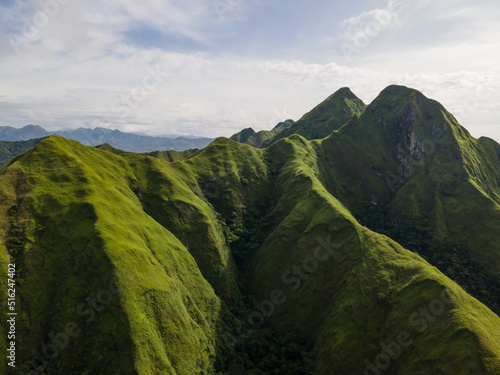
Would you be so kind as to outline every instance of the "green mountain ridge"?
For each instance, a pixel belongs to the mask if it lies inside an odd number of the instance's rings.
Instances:
[[[325,138],[334,131],[339,129],[353,117],[362,114],[367,107],[348,87],[343,87],[337,91],[291,126],[280,133],[264,146],[272,144],[278,140],[289,136],[293,134],[299,134],[309,140]]]
[[[43,138],[37,138],[39,139],[34,139],[27,141],[15,141],[11,142],[7,141],[0,141],[0,170],[6,166],[15,157],[19,155],[36,146]]]
[[[334,131],[339,129],[350,120],[354,116],[358,116],[366,109],[366,105],[358,98],[355,96],[349,88],[344,87],[337,91],[320,104],[304,115],[298,121],[288,120],[277,125],[270,131],[261,131],[256,133],[250,128],[245,129],[229,138],[237,142],[249,144],[258,148],[266,147],[279,140],[294,134],[298,134],[309,140],[325,138]]]
[[[278,135],[293,125],[294,121],[290,119],[279,123],[270,131],[263,130],[256,133],[252,128],[246,128],[230,137],[231,140],[241,143],[244,143],[260,148],[262,147],[273,139]]]
[[[499,145],[489,139],[474,140],[439,103],[429,100],[416,90],[390,85],[366,109],[344,89],[338,92],[353,105],[336,109],[329,103],[337,94],[279,134],[299,124],[310,124],[307,138],[336,127],[322,140],[307,140],[302,133],[275,140],[264,150],[220,137],[202,150],[144,155],[125,153],[107,146],[93,148],[53,135],[12,162],[0,175],[0,265],[5,275],[9,261],[17,263],[18,363],[33,367],[33,350],[42,356],[34,360],[50,374],[339,374],[498,374],[500,370],[500,321],[497,315],[436,268],[445,272],[469,270],[464,263],[432,264],[411,250],[442,251],[427,244],[428,236],[413,236],[414,222],[419,222],[432,241],[441,241],[447,252],[452,240],[463,243],[473,260],[494,278],[499,276],[498,259],[500,242],[497,238]],[[74,323],[81,331],[60,344],[68,323]],[[45,349],[53,341],[60,343],[57,358],[49,359]],[[5,322],[0,333],[0,349],[7,349]],[[0,284],[6,301],[7,283],[2,277]],[[407,250],[393,239],[407,241]],[[492,307],[490,296],[482,299]],[[0,365],[7,369],[6,357]]]

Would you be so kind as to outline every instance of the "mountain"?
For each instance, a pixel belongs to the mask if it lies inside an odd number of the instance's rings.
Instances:
[[[250,127],[238,133],[229,138],[237,142],[249,144],[255,147],[266,147],[279,140],[294,134],[298,134],[309,140],[324,138],[347,123],[354,116],[360,115],[365,110],[366,106],[363,102],[352,93],[350,89],[345,87],[340,89],[297,121],[288,120],[279,124],[272,131],[263,131],[256,133]]]
[[[355,95],[349,89],[345,87],[340,89],[312,110],[306,114],[294,124],[277,135],[268,144],[272,144],[278,140],[289,136],[293,134],[298,134],[309,140],[316,139],[321,139],[328,136],[334,131],[339,129],[355,115],[360,115],[366,109],[366,105]]]
[[[27,151],[37,145],[40,141],[45,138],[40,138],[38,139],[34,139],[27,141],[13,141],[15,142],[0,141],[0,170],[6,166],[13,158]]]
[[[157,151],[145,153],[142,153],[142,155],[149,156],[165,161],[171,162],[176,161],[184,160],[196,153],[199,149],[188,149],[190,150],[180,151],[169,150],[167,151]],[[96,147],[99,149],[104,150],[112,153],[116,155],[122,155],[128,152],[121,150],[117,149],[105,143]]]
[[[355,118],[343,127],[336,136],[332,135],[323,141],[324,169],[336,169],[336,180],[325,181],[326,188],[337,197],[366,225],[397,240],[411,250],[417,251],[472,293],[500,314],[500,285],[498,275],[500,268],[497,245],[500,241],[497,230],[500,172],[498,144],[489,138],[474,139],[445,108],[414,90],[398,86],[390,86],[379,95],[359,118]]]
[[[207,146],[214,139],[206,138],[178,137],[174,138],[144,136],[131,133],[127,133],[116,130],[101,128],[90,129],[86,128],[80,128],[75,130],[55,132],[60,135],[66,138],[76,140],[85,145],[95,146],[106,143],[116,148],[131,152],[145,152],[171,150],[181,151],[193,148],[202,148]]]
[[[20,129],[7,126],[0,126],[0,141],[24,141],[33,139],[46,137],[51,134],[41,127],[36,125],[27,125]]]
[[[500,319],[496,313],[494,281],[499,279],[500,242],[497,236],[500,145],[488,138],[474,139],[440,104],[409,88],[390,85],[364,110],[325,138],[311,141],[296,133],[261,149],[220,137],[202,150],[144,155],[122,152],[106,144],[96,149],[56,135],[44,140],[0,172],[0,268],[7,275],[7,263],[16,263],[16,356],[21,371],[40,366],[49,374],[270,374],[492,374],[500,374]],[[8,349],[6,326],[1,325],[0,350]],[[0,288],[7,299],[7,278],[0,278]],[[7,357],[1,357],[0,366],[7,366]]]
[[[251,128],[246,128],[230,137],[230,139],[236,142],[249,144],[255,147],[263,147],[264,145],[283,131],[288,128],[294,124],[294,120],[287,120],[278,124],[270,131],[262,131],[256,132]]]
[[[92,129],[84,128],[73,130],[60,131],[51,133],[39,126],[28,125],[20,129],[9,127],[0,127],[0,140],[11,141],[18,141],[44,137],[54,134],[60,135],[66,138],[75,140],[85,145],[96,146],[107,143],[113,147],[130,152],[147,152],[169,150],[174,150],[181,151],[194,148],[202,148],[207,146],[214,139],[189,136],[172,138],[162,137],[154,137],[122,132],[118,130],[99,128]]]

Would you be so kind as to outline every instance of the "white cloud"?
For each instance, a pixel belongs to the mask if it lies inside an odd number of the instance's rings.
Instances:
[[[389,8],[383,9],[375,9],[370,11],[366,11],[357,16],[346,19],[340,23],[340,33],[338,37],[341,41],[345,42],[356,48],[364,48],[369,44],[371,39],[376,37],[383,31],[392,26],[396,26],[401,25],[398,14]]]
[[[59,10],[46,26],[39,28],[35,38],[16,52],[9,46],[7,32],[20,32],[18,21],[20,13],[29,17],[41,10],[37,2],[17,2],[14,7],[0,9],[0,107],[3,125],[21,126],[32,122],[52,129],[95,125],[156,134],[174,133],[210,136],[230,135],[244,127],[253,126],[256,130],[268,129],[289,117],[297,119],[340,87],[348,86],[366,102],[370,102],[384,87],[393,83],[411,86],[440,101],[450,109],[460,111],[464,124],[477,136],[483,133],[500,140],[500,129],[493,126],[500,115],[498,104],[500,98],[498,25],[492,21],[496,14],[494,9],[488,9],[488,15],[480,23],[478,6],[465,12],[459,6],[446,13],[446,7],[433,5],[437,26],[445,28],[440,22],[453,22],[447,30],[454,30],[459,22],[477,32],[466,31],[454,40],[451,32],[444,43],[439,41],[440,33],[425,29],[425,20],[432,14],[424,1],[413,3],[392,0],[385,6],[345,18],[333,39],[353,42],[357,32],[375,32],[375,21],[381,26],[379,34],[351,65],[337,55],[335,62],[325,63],[325,55],[313,49],[304,51],[308,57],[317,53],[317,59],[285,59],[276,55],[262,56],[250,52],[238,56],[210,48],[213,42],[231,30],[230,25],[245,18],[251,3],[235,0],[193,0],[188,3],[177,0],[140,2],[131,0],[83,1],[73,0]],[[179,52],[131,43],[125,33],[145,26],[161,31],[165,38],[183,38],[203,44],[205,52]],[[408,38],[416,27],[436,42],[428,44]],[[148,70],[158,68],[162,74],[158,82],[147,80]],[[491,93],[476,101],[474,92],[485,85]],[[216,12],[217,1],[233,4],[221,14]],[[258,32],[267,25],[260,24],[246,33]],[[146,95],[133,99],[133,93],[141,93],[141,85]],[[126,105],[128,113],[116,108]],[[295,22],[298,35],[301,22]]]

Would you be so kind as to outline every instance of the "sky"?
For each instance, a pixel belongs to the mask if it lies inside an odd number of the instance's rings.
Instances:
[[[500,141],[500,10],[500,3],[495,0],[361,0],[357,1],[311,0],[0,0],[0,126],[21,127],[28,124],[37,124],[49,130],[101,127],[154,135],[189,134],[208,137],[229,136],[246,127],[252,127],[256,130],[271,129],[279,122],[290,118],[296,120],[341,87],[347,86],[368,105],[388,85],[399,84],[411,87],[440,102],[476,137],[487,136]]]

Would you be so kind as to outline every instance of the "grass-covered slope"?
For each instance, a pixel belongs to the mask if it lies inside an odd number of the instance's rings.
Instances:
[[[245,143],[258,148],[262,148],[263,147],[279,134],[294,124],[294,120],[286,120],[286,121],[278,123],[272,130],[268,131],[264,130],[256,132],[251,128],[246,128],[230,137],[231,140],[241,143]]]
[[[144,153],[140,155],[150,156],[162,160],[169,162],[184,160],[198,151],[198,149],[187,149],[189,150],[179,151],[172,150],[162,151],[156,151]],[[123,155],[129,152],[115,148],[105,142],[104,144],[95,147],[96,148],[110,152],[116,155]]]
[[[271,214],[282,219],[255,256],[253,279],[259,301],[272,299],[273,294],[281,294],[283,303],[274,305],[270,321],[284,331],[298,327],[304,336],[315,342],[314,351],[318,355],[315,374],[357,374],[380,364],[378,371],[388,362],[386,374],[415,374],[440,373],[447,374],[494,373],[500,370],[498,341],[500,337],[499,318],[417,255],[402,248],[388,238],[372,232],[361,226],[340,202],[328,193],[316,177],[318,173],[316,147],[295,136],[270,148],[287,149],[296,156],[283,169],[280,201],[289,203],[276,207]],[[386,361],[377,358],[383,351],[382,347],[392,347],[395,356]],[[287,178],[290,170],[297,171],[294,178]],[[406,345],[397,343],[400,335]],[[484,334],[490,337],[483,341]]]
[[[325,138],[334,131],[340,128],[350,120],[355,115],[359,115],[364,112],[366,105],[348,88],[344,87],[334,93],[323,102],[307,113],[300,119],[268,141],[264,142],[263,146],[267,146],[275,142],[280,139],[285,138],[293,134],[298,134],[309,140]]]
[[[297,121],[287,120],[278,124],[270,131],[262,131],[256,132],[251,128],[247,128],[233,135],[230,139],[237,142],[244,143],[260,148],[267,147],[280,139],[285,138],[294,134],[298,134],[309,140],[324,138],[347,123],[355,115],[360,115],[365,110],[366,106],[362,101],[353,94],[349,88],[341,88]]]
[[[345,204],[364,224],[377,231],[387,234],[411,250],[418,252],[498,312],[500,307],[500,264],[500,239],[498,230],[500,215],[498,200],[500,169],[498,146],[494,141],[484,138],[476,140],[438,103],[427,98],[418,91],[399,86],[389,86],[373,101],[362,115],[353,119],[341,129],[322,141],[320,151],[320,177],[327,190]]]
[[[13,158],[23,153],[37,145],[43,138],[35,139],[25,141],[16,141],[12,142],[6,141],[0,141],[0,169],[4,168]]]
[[[187,149],[189,150],[181,151],[170,150],[166,151],[156,151],[148,153],[142,154],[153,157],[169,162],[185,160],[186,159],[197,152],[199,150],[197,149]]]
[[[204,279],[191,254],[179,240],[144,211],[140,198],[141,187],[147,193],[156,178],[167,172],[168,163],[149,173],[147,166],[161,161],[139,156],[141,174],[135,174],[133,168],[134,158],[128,163],[124,158],[58,137],[52,136],[4,171],[1,178],[2,237],[19,270],[18,289],[18,309],[21,313],[18,322],[18,359],[32,365],[32,349],[42,352],[52,333],[64,332],[67,322],[75,322],[81,331],[59,354],[58,359],[47,362],[45,369],[52,374],[155,374],[200,373],[210,367],[215,355],[214,331],[221,304],[209,283]],[[23,231],[15,235],[25,244],[19,252],[9,246],[14,222],[18,222]],[[173,189],[179,192],[188,189],[180,179],[172,179]],[[194,194],[184,194],[183,199],[189,203],[198,199]],[[201,223],[204,212],[198,212]]]
[[[87,147],[54,135],[16,159],[0,174],[0,267],[5,275],[7,261],[15,262],[18,268],[18,364],[33,365],[33,350],[41,354],[34,361],[51,374],[208,374],[212,373],[255,374],[498,374],[500,370],[500,318],[426,261],[388,237],[359,224],[367,207],[385,207],[391,228],[404,228],[410,216],[426,215],[427,222],[454,220],[468,208],[459,204],[452,182],[458,172],[469,173],[467,180],[480,193],[472,193],[469,210],[475,216],[477,203],[494,201],[497,144],[492,141],[471,139],[439,106],[411,89],[390,87],[362,113],[324,140],[309,141],[298,134],[278,141],[264,150],[222,138],[195,153],[148,156]],[[421,148],[427,135],[438,145],[430,156]],[[50,342],[59,343],[58,357],[47,361]],[[459,238],[447,225],[440,224],[436,233]],[[405,167],[411,156],[423,162],[409,172]],[[496,241],[488,226],[476,235]],[[7,348],[4,324],[0,333],[0,351]],[[0,279],[2,291],[6,295],[5,279]],[[429,185],[418,180],[436,178]],[[400,179],[389,179],[401,169]],[[74,335],[63,341],[66,330]],[[424,195],[412,197],[405,190]],[[470,252],[486,257],[479,249]],[[441,205],[426,201],[435,198]],[[411,182],[416,189],[405,188]]]

